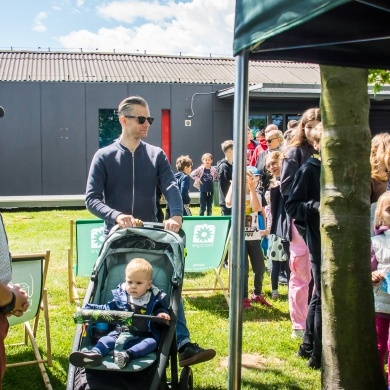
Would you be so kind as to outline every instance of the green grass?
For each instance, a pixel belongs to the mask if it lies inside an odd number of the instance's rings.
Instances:
[[[68,357],[74,337],[75,327],[72,318],[75,308],[75,303],[69,303],[67,269],[67,252],[70,240],[69,233],[70,219],[94,218],[87,210],[60,210],[26,212],[22,211],[3,212],[10,248],[12,254],[40,252],[50,248],[51,256],[47,283],[49,298],[49,308],[53,359],[53,367],[46,367],[54,390],[65,390],[68,365]],[[306,367],[306,361],[295,357],[299,341],[290,338],[291,325],[288,313],[287,288],[283,286],[280,288],[281,298],[273,303],[273,308],[266,308],[256,304],[251,311],[244,312],[242,345],[243,355],[242,381],[241,388],[247,390],[258,389],[299,390],[311,390],[320,389],[320,373]],[[192,340],[204,347],[214,347],[218,356],[210,362],[194,366],[194,389],[213,390],[227,388],[228,368],[229,313],[228,306],[222,292],[184,292],[183,296],[188,326],[190,330]],[[44,385],[37,365],[21,367],[14,367],[7,369],[3,383],[3,390],[45,389]],[[212,286],[214,278],[212,273],[204,274],[186,274],[184,287]],[[10,364],[28,356],[34,357],[29,347],[7,347],[7,359]],[[21,339],[20,325],[10,328],[7,344]],[[271,289],[269,276],[265,275],[264,292],[269,298]],[[42,352],[45,345],[42,329],[39,329],[37,339]],[[84,288],[88,285],[88,277],[77,277],[77,285]],[[223,280],[228,281],[227,270],[222,271]],[[215,208],[213,213],[219,216],[219,209]],[[199,211],[194,207],[194,216]]]

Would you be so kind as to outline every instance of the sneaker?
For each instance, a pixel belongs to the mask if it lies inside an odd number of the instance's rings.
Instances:
[[[281,275],[278,278],[278,280],[279,284],[283,285],[287,285],[288,283],[287,278]]]
[[[303,339],[305,330],[303,329],[293,329],[291,336],[291,338],[299,338]]]
[[[252,308],[251,301],[249,298],[244,298],[243,304],[243,308],[246,309],[250,309]]]
[[[95,351],[89,350],[84,350],[84,349],[81,351],[76,351],[71,353],[69,357],[69,360],[72,365],[76,367],[93,366],[98,366],[102,364],[103,358],[101,354]]]
[[[271,304],[265,300],[264,296],[262,294],[258,295],[255,295],[253,292],[251,296],[251,301],[259,303],[268,307],[272,307],[272,304]]]
[[[274,301],[275,300],[279,299],[279,295],[277,291],[273,292],[272,293],[271,297]]]
[[[296,355],[299,357],[303,358],[308,359],[311,357],[311,352],[307,351],[303,346],[303,344],[302,343],[299,347],[299,348]]]
[[[115,352],[114,359],[114,363],[120,368],[124,368],[127,364],[129,361],[129,357],[127,353],[125,352]]]
[[[205,349],[201,348],[198,344],[194,343],[186,343],[186,347],[182,353],[179,353],[179,363],[180,367],[183,367],[205,362],[214,358],[217,352],[213,349]]]
[[[311,356],[307,363],[307,366],[312,369],[317,370],[321,368],[321,363],[318,359],[313,356]]]

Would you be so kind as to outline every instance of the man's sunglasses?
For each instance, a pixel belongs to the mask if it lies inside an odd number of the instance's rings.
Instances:
[[[134,118],[138,119],[139,124],[144,124],[146,119],[151,126],[155,118],[150,117],[138,116],[125,115],[126,118]]]

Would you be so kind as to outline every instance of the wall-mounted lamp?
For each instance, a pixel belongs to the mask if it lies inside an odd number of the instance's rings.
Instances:
[[[191,118],[195,115],[193,109],[193,105],[194,99],[196,95],[205,95],[214,94],[217,92],[210,92],[206,93],[197,93],[193,94],[192,98],[191,99],[191,104],[190,106],[191,114],[187,113],[187,117],[190,118]]]

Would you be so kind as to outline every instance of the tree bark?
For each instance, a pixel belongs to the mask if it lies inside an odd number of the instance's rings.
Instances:
[[[370,168],[369,159],[371,139],[368,120],[370,103],[367,88],[367,70],[341,67],[321,66],[321,113],[324,130],[321,145],[322,166],[321,185],[322,290],[323,336],[323,358],[322,389],[332,390],[341,389],[350,390],[387,389],[380,367],[377,349],[372,285],[370,263]]]

